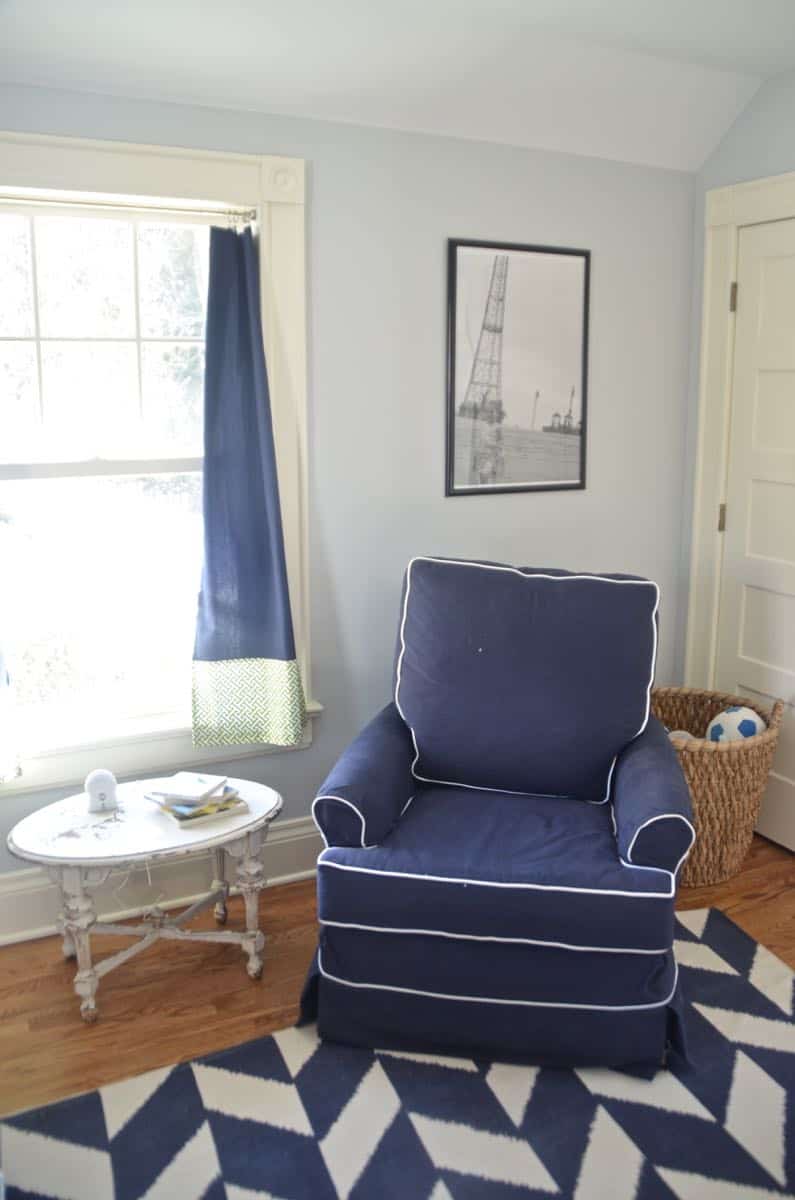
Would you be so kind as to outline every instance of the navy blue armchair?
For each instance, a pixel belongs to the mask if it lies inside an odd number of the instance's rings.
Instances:
[[[679,1034],[680,993],[672,944],[677,873],[694,840],[687,786],[664,729],[649,713],[657,640],[658,586],[630,576],[598,576],[418,557],[405,572],[393,699],[343,753],[312,805],[326,847],[318,861],[320,943],[304,996],[304,1017],[317,1016],[320,1036],[349,1044],[498,1057],[555,1065],[658,1066]]]

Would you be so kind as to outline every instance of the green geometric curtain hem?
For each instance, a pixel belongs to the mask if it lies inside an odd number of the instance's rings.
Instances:
[[[244,658],[218,661],[193,660],[193,743],[196,748],[257,743],[289,747],[301,743],[306,717],[305,700],[298,662],[275,659]]]

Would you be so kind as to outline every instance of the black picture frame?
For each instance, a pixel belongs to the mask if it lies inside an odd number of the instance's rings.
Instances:
[[[452,238],[448,240],[447,273],[446,496],[485,495],[525,491],[580,490],[586,488],[590,250],[473,239]],[[572,312],[572,321],[580,320],[579,362],[568,364],[577,381],[572,384],[567,415],[560,415],[566,397],[554,397],[561,407],[555,409],[548,426],[536,427],[538,402],[542,392],[528,379],[528,394],[533,396],[533,419],[529,428],[514,424],[501,429],[506,416],[502,398],[502,358],[511,264],[515,270],[527,254],[526,268],[531,270],[539,255],[558,257],[570,266],[574,257],[582,262],[581,316]],[[462,283],[461,255],[467,251],[494,252],[494,260],[476,348],[471,353],[472,364],[464,395],[457,376],[459,291]],[[538,473],[552,478],[513,479],[534,458],[539,462]],[[492,357],[480,353],[483,338],[493,338],[499,334],[499,347]],[[579,387],[579,421],[574,418],[574,401]],[[489,303],[499,315],[488,325]],[[488,373],[490,382],[477,381],[475,372]],[[510,432],[510,454],[506,452],[505,433]],[[576,295],[575,283],[568,280],[565,287]],[[504,270],[496,264],[503,257],[507,261]],[[545,261],[544,268],[548,276],[553,267]],[[575,345],[572,330],[568,329],[568,340]],[[549,442],[538,439],[537,434],[550,436]],[[571,479],[565,475],[577,465]],[[476,432],[481,446],[474,445]],[[465,445],[468,429],[469,447]]]

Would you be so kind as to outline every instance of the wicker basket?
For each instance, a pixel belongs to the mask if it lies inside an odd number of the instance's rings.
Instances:
[[[749,849],[779,732],[784,705],[777,700],[770,711],[743,697],[693,688],[668,687],[655,689],[652,694],[652,712],[670,729],[683,729],[693,734],[695,740],[673,742],[689,787],[693,808],[696,842],[682,871],[681,882],[686,886],[713,884],[726,880],[738,871]],[[702,736],[713,717],[730,705],[744,705],[756,712],[767,724],[767,731],[747,739],[717,743],[708,741]]]

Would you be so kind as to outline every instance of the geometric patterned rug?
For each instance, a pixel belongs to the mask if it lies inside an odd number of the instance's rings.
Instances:
[[[73,1099],[9,1118],[0,1127],[0,1149],[8,1200],[51,1196],[61,1200],[329,1200],[481,1200],[557,1197],[579,1200],[752,1200],[795,1195],[795,1033],[792,971],[717,911],[703,909],[678,915],[677,952],[685,994],[691,1064],[659,1072],[652,1082],[610,1069],[555,1070],[408,1053],[362,1050],[318,1042],[314,1028],[293,1028],[200,1061],[165,1068]]]

